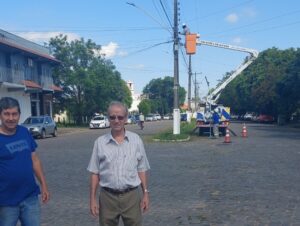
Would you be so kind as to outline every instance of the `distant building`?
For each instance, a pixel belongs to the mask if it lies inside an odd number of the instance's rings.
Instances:
[[[129,89],[131,92],[132,99],[133,101],[131,106],[129,110],[130,114],[132,112],[138,112],[139,110],[138,111],[138,106],[141,101],[141,96],[140,94],[136,94],[134,91],[134,83],[130,81],[127,81],[127,85]]]
[[[19,101],[22,114],[20,121],[22,122],[29,116],[48,115],[52,116],[52,112],[53,96],[54,92],[61,92],[62,89],[54,85],[53,82],[52,71],[54,67],[60,64],[60,62],[50,55],[49,49],[45,47],[24,39],[20,37],[0,29],[0,98],[6,96],[15,98]]]

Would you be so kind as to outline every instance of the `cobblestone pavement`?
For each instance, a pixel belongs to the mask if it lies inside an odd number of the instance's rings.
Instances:
[[[144,226],[166,226],[233,225],[300,225],[300,147],[300,130],[272,125],[256,124],[247,124],[248,138],[241,138],[242,124],[234,123],[230,126],[238,135],[238,137],[231,136],[232,143],[228,144],[223,143],[224,138],[212,139],[194,136],[191,141],[179,143],[164,143],[150,142],[147,135],[152,134],[159,128],[172,127],[171,122],[156,122],[147,124],[145,130],[141,131],[134,125],[127,128],[141,134],[145,141],[145,145],[151,166],[150,179],[151,210],[144,215]],[[51,202],[42,207],[42,226],[89,226],[98,225],[97,219],[93,219],[89,214],[88,179],[89,175],[86,170],[94,140],[101,134],[109,130],[86,130],[75,133],[66,133],[53,139],[38,140],[39,146],[39,153],[43,162],[52,196]]]

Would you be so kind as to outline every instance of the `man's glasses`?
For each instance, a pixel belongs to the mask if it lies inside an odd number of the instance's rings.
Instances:
[[[120,121],[124,120],[125,117],[124,116],[120,116],[113,115],[109,116],[110,121],[111,120],[115,120],[118,119]]]

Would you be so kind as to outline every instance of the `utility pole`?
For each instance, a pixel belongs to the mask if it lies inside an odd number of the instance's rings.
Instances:
[[[174,54],[174,99],[173,118],[173,135],[180,134],[180,119],[179,100],[179,63],[178,58],[179,46],[178,19],[178,1],[174,0],[174,26],[173,30],[174,34],[174,44],[173,48]]]
[[[191,113],[191,83],[192,75],[191,60],[191,55],[189,55],[189,65],[188,80],[188,109]]]

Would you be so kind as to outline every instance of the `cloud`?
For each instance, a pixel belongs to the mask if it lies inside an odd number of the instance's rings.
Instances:
[[[106,57],[107,58],[113,58],[115,56],[126,56],[129,54],[125,51],[118,51],[119,47],[120,48],[118,44],[114,42],[110,42],[106,45],[102,45],[101,48],[101,50],[97,52],[96,50],[95,53],[96,54],[101,55]]]
[[[117,43],[111,42],[107,45],[103,45],[102,44],[101,49],[99,53],[102,55],[105,55],[106,58],[111,58],[115,56],[116,54],[117,56],[117,50],[119,47],[119,45]]]
[[[61,34],[66,35],[67,35],[68,41],[69,42],[76,40],[80,40],[80,36],[74,33],[62,32],[56,31],[54,32],[16,32],[15,34],[17,35],[33,42],[41,44],[49,42],[50,38],[55,37]],[[111,42],[106,45],[102,45],[100,51],[98,52],[95,51],[95,54],[102,55],[103,57],[103,55],[107,58],[111,58],[115,56],[125,56],[129,54],[125,51],[118,51],[119,47],[118,43],[112,42]]]
[[[236,23],[239,19],[238,15],[236,13],[232,13],[228,15],[227,15],[225,19],[227,22],[232,23]]]
[[[17,32],[16,35],[20,36],[28,40],[38,43],[42,43],[49,42],[50,38],[57,36],[61,34],[67,35],[69,41],[79,40],[80,38],[80,36],[74,33],[62,32],[57,31],[55,32]]]

